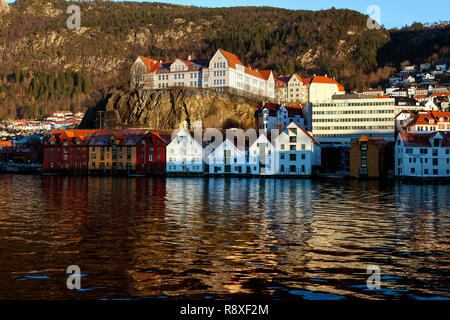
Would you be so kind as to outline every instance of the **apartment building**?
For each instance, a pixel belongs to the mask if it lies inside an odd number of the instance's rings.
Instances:
[[[395,98],[360,97],[359,95],[335,95],[332,100],[324,102],[309,103],[306,109],[308,129],[311,130],[313,135],[318,141],[328,143],[344,143],[349,144],[352,138],[358,138],[362,135],[373,137],[384,138],[389,141],[394,141],[395,125]]]
[[[450,132],[433,132],[431,133],[399,133],[396,140],[395,147],[395,174],[400,177],[418,177],[422,178],[427,177],[450,177]]]
[[[295,74],[287,77],[276,77],[275,81],[276,99],[278,103],[306,103],[308,98],[308,90],[311,78],[301,78],[299,74]]]
[[[138,57],[131,68],[131,88],[154,89],[174,87],[188,87],[211,88],[221,92],[230,92],[245,95],[251,95],[271,99],[275,99],[275,82],[273,74],[271,70],[263,70],[253,69],[249,66],[245,66],[236,55],[222,49],[218,49],[211,59],[197,59],[193,60],[190,56],[187,60],[179,59],[165,62],[156,60],[141,56]]]
[[[349,172],[351,177],[355,177],[357,178],[362,177],[377,178],[385,175],[384,159],[386,142],[384,138],[370,138],[364,135],[360,138],[352,139],[350,149],[350,168]]]
[[[52,130],[50,138],[44,142],[43,151],[43,167],[45,171],[52,170],[80,171],[81,170],[88,170],[88,143],[91,137],[95,134],[96,130],[80,130],[75,129],[71,130]]]

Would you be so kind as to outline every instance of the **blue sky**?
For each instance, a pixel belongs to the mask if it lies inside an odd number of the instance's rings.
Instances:
[[[161,2],[209,7],[240,6],[272,6],[289,9],[295,9],[318,10],[332,8],[330,7],[352,9],[367,14],[367,8],[371,5],[376,5],[380,8],[381,18],[381,24],[388,28],[399,27],[410,24],[415,21],[422,22],[437,22],[440,20],[450,20],[450,0],[344,0],[335,1],[329,0],[240,0],[159,0]],[[7,2],[14,2],[11,0],[7,0]]]

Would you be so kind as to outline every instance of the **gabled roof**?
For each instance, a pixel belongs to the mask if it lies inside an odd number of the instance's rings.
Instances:
[[[450,123],[450,112],[428,111],[425,113],[420,113],[404,127],[408,127],[416,125],[436,125],[440,123]],[[433,120],[433,123],[431,123],[431,120]]]
[[[339,83],[337,81],[325,76],[314,76],[311,81],[311,83],[315,83],[330,84],[336,84],[338,88],[339,91],[345,91],[344,87]]]
[[[259,72],[261,76],[264,80],[268,80],[269,79],[272,72],[272,70],[260,70]]]
[[[295,126],[305,133],[315,144],[320,145],[320,143],[310,134],[303,128],[297,124],[293,122],[290,123],[292,124],[289,124],[285,131],[282,132],[285,132],[289,130],[287,129],[289,129],[291,125]]]
[[[139,56],[140,59],[144,62],[147,67],[147,72],[153,72],[158,69],[158,66],[159,62],[153,59],[142,56]]]
[[[450,147],[450,132],[443,132],[421,133],[405,133],[401,132],[403,133],[399,133],[399,138],[402,140],[405,147],[432,147],[430,140],[431,139],[438,134],[442,136],[442,142],[441,146],[446,147]]]
[[[236,68],[236,64],[242,65],[243,67],[243,64],[236,55],[233,54],[229,52],[222,49],[219,49],[220,52],[224,55],[228,62],[230,67],[235,69]]]

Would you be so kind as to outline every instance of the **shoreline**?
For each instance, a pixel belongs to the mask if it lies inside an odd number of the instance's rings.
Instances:
[[[170,178],[234,178],[253,179],[257,178],[262,179],[305,179],[318,181],[322,181],[326,180],[331,181],[337,180],[342,181],[377,181],[389,183],[392,182],[400,182],[406,184],[422,184],[433,185],[450,184],[450,177],[400,177],[396,176],[384,177],[353,177],[345,175],[328,174],[310,175],[265,175],[243,174],[234,174],[188,173],[144,173],[134,172],[130,173],[122,172],[95,172],[53,171],[45,171],[40,169],[22,170],[4,170],[0,171],[0,175],[4,174],[25,175],[58,176],[83,176],[87,177],[91,176],[102,177],[127,177],[131,178],[144,177],[150,177],[155,178],[159,177]]]

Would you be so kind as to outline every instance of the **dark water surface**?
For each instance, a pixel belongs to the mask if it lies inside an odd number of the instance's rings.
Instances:
[[[396,184],[384,185],[376,181],[337,181],[323,182],[297,179],[180,178],[72,177],[12,175],[0,175],[0,299],[193,298],[261,298],[347,299],[450,298],[449,266],[450,258],[450,185],[414,185]],[[69,290],[66,285],[68,265],[77,265],[82,269],[81,290]],[[381,271],[381,289],[369,290],[366,285],[368,265],[378,265]]]

